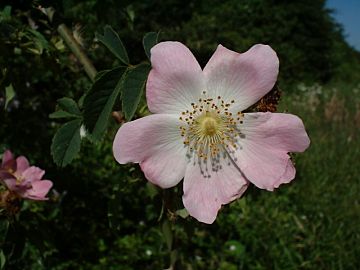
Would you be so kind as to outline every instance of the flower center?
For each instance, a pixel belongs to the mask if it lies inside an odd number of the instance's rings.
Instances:
[[[215,114],[211,112],[205,112],[203,115],[199,116],[196,120],[199,127],[198,126],[200,132],[202,136],[208,136],[212,137],[213,136],[220,131],[221,123],[221,119]]]
[[[16,176],[16,185],[20,185],[23,181],[25,179],[21,176]]]
[[[11,169],[9,169],[8,172],[12,174],[15,177],[16,181],[16,185],[20,185],[24,180],[24,177],[22,175]]]
[[[181,135],[184,139],[184,144],[188,146],[191,153],[195,153],[200,159],[206,160],[209,158],[213,159],[218,158],[221,152],[229,151],[230,146],[232,149],[237,148],[237,136],[241,135],[237,124],[242,124],[243,114],[238,111],[235,117],[229,110],[231,105],[235,103],[234,99],[230,103],[226,103],[220,95],[216,98],[207,97],[206,91],[203,91],[203,96],[197,104],[191,103],[192,109],[191,111],[187,110],[181,113],[180,120],[184,123],[180,127]]]

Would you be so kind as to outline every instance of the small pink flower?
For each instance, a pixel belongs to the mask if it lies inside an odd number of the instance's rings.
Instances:
[[[301,119],[294,115],[279,113],[241,113],[272,89],[277,79],[279,64],[278,58],[274,50],[266,45],[255,45],[246,52],[241,54],[231,51],[220,45],[203,70],[187,47],[178,42],[162,42],[153,47],[151,51],[152,69],[147,80],[146,93],[149,110],[155,114],[124,124],[118,131],[115,138],[113,148],[115,158],[121,165],[130,162],[139,163],[147,179],[162,188],[168,188],[176,185],[184,178],[183,191],[183,202],[190,215],[202,222],[213,223],[221,206],[230,202],[242,195],[250,182],[260,188],[272,191],[281,184],[290,182],[295,176],[295,169],[287,152],[302,152],[308,147],[310,142]]]
[[[52,182],[49,180],[41,180],[45,172],[39,168],[34,166],[30,166],[28,160],[23,156],[14,159],[12,152],[8,150],[3,154],[2,163],[0,169],[0,180],[10,191],[14,193],[20,197],[27,199],[36,200],[47,200],[46,195],[52,186]]]

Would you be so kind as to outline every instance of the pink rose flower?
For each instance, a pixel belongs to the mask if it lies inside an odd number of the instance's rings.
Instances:
[[[139,163],[147,179],[162,188],[168,188],[177,185],[184,177],[183,190],[183,202],[190,215],[205,223],[213,223],[221,206],[229,203],[242,195],[250,182],[260,188],[272,191],[281,184],[290,182],[295,176],[295,169],[288,154],[290,152],[302,152],[308,147],[310,142],[301,119],[294,115],[279,113],[241,113],[255,103],[272,89],[277,80],[279,61],[275,51],[267,45],[255,45],[246,52],[240,54],[219,45],[217,49],[203,70],[189,49],[179,42],[162,42],[153,47],[151,51],[152,69],[147,80],[146,93],[149,110],[155,114],[124,124],[117,132],[113,146],[114,156],[121,165],[130,162]]]
[[[26,199],[37,200],[47,200],[46,195],[52,186],[52,182],[49,180],[41,180],[45,172],[39,168],[34,166],[30,166],[28,160],[23,156],[14,159],[12,152],[8,150],[3,154],[2,163],[0,169],[0,180],[10,191],[14,193],[18,196]]]

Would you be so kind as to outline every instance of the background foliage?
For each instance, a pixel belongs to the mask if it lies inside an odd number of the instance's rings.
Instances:
[[[360,82],[360,54],[345,43],[341,27],[332,18],[323,0],[298,0],[294,1],[268,0],[185,1],[175,0],[160,1],[68,0],[36,1],[4,1],[0,5],[0,106],[5,106],[6,94],[15,96],[0,113],[0,151],[10,147],[15,153],[27,155],[31,162],[46,169],[46,177],[54,181],[54,190],[48,203],[25,202],[15,222],[1,222],[2,263],[9,269],[164,269],[176,260],[177,269],[359,269],[359,202],[360,185],[357,178],[359,174]],[[151,31],[161,31],[160,40],[178,40],[190,47],[203,67],[219,43],[236,51],[244,51],[256,43],[270,44],[278,53],[281,65],[279,84],[283,93],[280,111],[287,110],[302,117],[313,143],[307,152],[295,157],[298,172],[296,181],[272,193],[251,188],[244,198],[224,207],[214,225],[209,226],[178,217],[170,224],[159,222],[164,198],[176,196],[180,199],[181,186],[171,190],[161,191],[148,184],[137,166],[118,166],[112,156],[111,144],[119,124],[111,118],[109,122],[109,129],[99,142],[91,143],[95,138],[80,138],[82,147],[77,159],[65,168],[57,168],[50,154],[51,139],[65,120],[50,116],[62,104],[56,101],[65,96],[72,98],[82,111],[81,97],[93,86],[78,60],[68,49],[57,32],[55,27],[62,21],[72,28],[75,37],[81,44],[98,70],[107,70],[124,64],[94,38],[96,32],[100,41],[104,26],[111,25],[119,34],[126,48],[130,64],[142,63],[147,60],[142,44],[144,34]],[[39,5],[54,7],[58,14],[51,24]],[[143,95],[133,119],[148,113]],[[113,100],[116,111],[125,109],[116,96]],[[80,129],[81,120],[75,117],[74,126]],[[133,112],[131,108],[125,110],[128,120]],[[181,203],[175,202],[174,209],[181,209]]]

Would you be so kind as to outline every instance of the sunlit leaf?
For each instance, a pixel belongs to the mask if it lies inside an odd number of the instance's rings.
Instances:
[[[154,32],[150,32],[146,34],[145,34],[143,38],[143,46],[146,54],[149,59],[150,59],[151,54],[150,53],[151,48],[158,43],[158,39],[159,33]]]
[[[126,119],[129,120],[133,117],[138,105],[144,88],[148,74],[150,70],[150,66],[146,64],[140,64],[140,65],[130,68],[127,73],[122,86],[122,108]]]
[[[10,85],[5,88],[5,109],[6,109],[11,100],[15,97],[15,91],[11,83]]]
[[[35,54],[39,54],[39,55],[43,53],[44,49],[48,49],[49,48],[49,44],[45,37],[39,32],[33,29],[27,29],[24,35],[26,37],[33,42],[33,47],[27,47],[27,49],[31,52]]]
[[[0,22],[5,21],[7,21],[11,19],[11,11],[12,7],[8,5],[7,6],[6,5],[2,11],[0,11]]]
[[[111,27],[111,26],[108,25],[104,27],[104,35],[96,34],[96,38],[108,48],[120,61],[127,65],[129,64],[129,59],[125,48],[119,36]]]
[[[176,214],[182,218],[185,218],[189,216],[189,215],[188,211],[184,208],[179,210],[178,211],[177,209]]]
[[[122,76],[126,69],[126,67],[119,67],[105,73],[100,77],[96,80],[92,87],[86,96],[84,100],[84,123],[86,128],[90,133],[94,139],[100,139],[106,129],[109,117],[113,109],[114,104],[119,94],[122,81]]]
[[[51,151],[53,158],[54,162],[59,166],[63,167],[70,163],[75,157],[78,153],[80,149],[81,138],[80,135],[80,128],[82,123],[82,119],[75,119],[65,124],[58,130],[53,139],[51,147]]]

